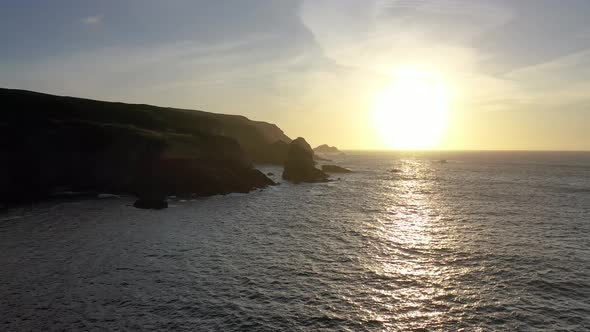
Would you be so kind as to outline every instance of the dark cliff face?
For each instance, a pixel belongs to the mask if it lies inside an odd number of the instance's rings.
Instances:
[[[285,165],[283,175],[283,179],[296,183],[303,182],[320,182],[327,181],[328,176],[322,171],[315,167],[314,154],[309,144],[303,138],[299,137],[291,142],[289,146],[288,156]]]
[[[242,117],[154,107],[145,105],[133,105],[54,96],[23,91],[0,89],[0,102],[2,106],[0,121],[0,161],[4,167],[0,177],[0,203],[23,202],[46,197],[52,192],[58,190],[121,192],[138,194],[152,190],[162,195],[209,195],[233,192],[246,192],[269,185],[273,182],[252,167],[252,157],[244,146],[253,146],[257,143],[270,144],[266,139],[285,138],[280,129],[265,130],[255,129],[262,125]]]
[[[284,134],[282,130],[273,124],[259,121],[253,121],[243,116],[211,113],[200,111],[159,107],[148,105],[107,102],[78,98],[57,96],[21,90],[0,89],[0,102],[2,106],[2,122],[6,125],[15,121],[28,123],[32,121],[41,122],[52,120],[81,121],[129,126],[159,132],[170,132],[180,134],[199,135],[203,134],[225,136],[235,139],[253,162],[269,162],[281,165],[284,160],[277,159],[272,152],[269,156],[265,152],[267,147],[278,141],[288,143],[292,140]]]
[[[284,165],[287,159],[289,148],[289,143],[279,140],[271,144],[266,144],[249,150],[248,152],[252,157],[252,159],[258,163],[263,164],[267,164]]]

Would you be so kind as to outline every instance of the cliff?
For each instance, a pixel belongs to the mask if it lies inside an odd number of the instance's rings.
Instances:
[[[51,192],[62,189],[72,190],[140,193],[146,190],[157,191],[163,194],[190,195],[208,195],[233,192],[246,192],[272,184],[271,180],[253,168],[252,163],[260,161],[279,163],[283,161],[271,154],[265,155],[266,147],[292,141],[275,125],[250,120],[242,116],[226,115],[196,111],[132,104],[116,103],[50,95],[20,90],[0,89],[0,102],[2,106],[0,121],[0,148],[3,171],[0,175],[0,202],[20,202],[47,197]]]
[[[265,150],[261,147],[280,141],[290,143],[291,139],[285,135],[281,129],[274,124],[258,121],[253,121],[243,116],[211,113],[202,111],[159,107],[149,105],[108,102],[70,97],[65,97],[20,90],[0,89],[0,102],[3,108],[2,117],[8,122],[19,119],[27,121],[72,120],[124,125],[160,132],[171,132],[181,134],[203,134],[227,136],[236,140],[248,154],[256,157],[267,158],[259,152]],[[283,164],[281,160],[273,162]]]

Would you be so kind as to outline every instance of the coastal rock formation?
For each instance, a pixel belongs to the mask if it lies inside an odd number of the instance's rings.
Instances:
[[[327,173],[352,173],[352,171],[351,170],[340,166],[334,165],[322,165],[322,171],[326,172]]]
[[[252,148],[249,152],[255,162],[261,164],[265,164],[284,165],[285,161],[286,161],[289,149],[289,142],[282,140],[278,140],[270,144],[264,144],[260,145],[256,148]]]
[[[3,168],[0,178],[0,203],[23,203],[46,198],[56,191],[126,193],[138,195],[138,206],[152,206],[168,195],[196,195],[200,196],[252,191],[275,183],[253,167],[253,157],[246,151],[257,144],[261,146],[288,139],[276,126],[249,120],[243,117],[155,107],[151,106],[104,102],[75,98],[61,97],[17,90],[0,89],[0,98],[3,103],[3,117],[1,123],[0,158]]]
[[[296,183],[303,182],[322,182],[327,181],[328,177],[323,171],[318,169],[315,167],[314,154],[309,144],[302,138],[300,137],[291,142],[289,149],[287,160],[284,167],[283,179]]]
[[[147,193],[154,191],[166,195],[173,195],[181,197],[198,196],[209,196],[218,194],[241,193],[247,193],[258,188],[264,188],[275,183],[261,172],[253,168],[237,166],[222,160],[217,161],[213,160],[170,158],[159,160],[154,168],[153,175],[136,185],[137,194],[140,198],[144,188]]]
[[[79,98],[58,96],[22,90],[6,89],[0,88],[0,99],[2,103],[4,120],[2,124],[8,126],[12,120],[22,120],[26,126],[31,126],[34,122],[41,124],[50,121],[80,121],[133,127],[161,133],[167,132],[190,135],[204,135],[224,136],[232,138],[239,143],[246,155],[255,163],[270,162],[279,165],[283,165],[288,145],[291,141],[280,128],[273,124],[265,122],[251,120],[243,116],[212,113],[195,110],[169,108],[140,104],[131,104],[99,101]],[[284,143],[271,146],[278,142]]]
[[[335,154],[342,153],[334,146],[330,146],[326,144],[323,144],[313,149],[313,150],[315,153],[326,154]]]

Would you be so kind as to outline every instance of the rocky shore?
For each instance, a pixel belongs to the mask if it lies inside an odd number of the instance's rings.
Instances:
[[[249,120],[245,117],[140,105],[105,102],[76,98],[62,97],[18,90],[0,89],[0,101],[3,107],[0,123],[0,161],[4,167],[0,177],[0,203],[7,205],[31,202],[48,198],[52,193],[61,191],[135,194],[142,202],[138,206],[158,206],[155,202],[169,195],[203,196],[236,192],[246,193],[275,183],[252,166],[257,162],[283,164],[290,139],[275,125]],[[276,148],[265,154],[269,146]]]
[[[165,208],[167,196],[205,196],[237,192],[244,193],[276,184],[273,180],[254,168],[254,163],[284,165],[283,179],[295,183],[328,181],[328,175],[315,166],[315,153],[303,137],[292,141],[276,125],[248,119],[242,116],[217,114],[200,111],[158,107],[147,105],[117,103],[51,95],[21,90],[0,89],[0,98],[3,108],[0,124],[0,159],[4,172],[0,173],[0,204],[4,206],[46,199],[56,192],[132,194],[138,197],[137,208]]]

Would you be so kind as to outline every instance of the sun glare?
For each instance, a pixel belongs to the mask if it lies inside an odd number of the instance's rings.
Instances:
[[[429,149],[438,147],[442,137],[447,127],[449,111],[450,96],[448,88],[444,81],[436,73],[412,69],[404,69],[394,75],[392,84],[379,93],[376,99],[374,111],[375,125],[386,146],[398,149]]]

